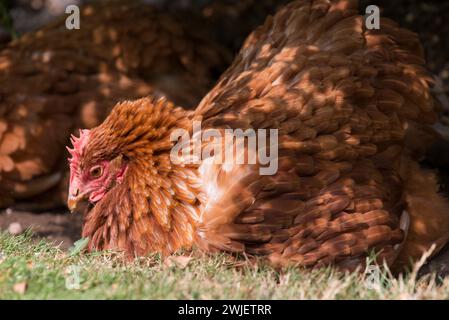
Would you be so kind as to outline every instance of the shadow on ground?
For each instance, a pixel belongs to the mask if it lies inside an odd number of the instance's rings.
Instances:
[[[20,233],[29,228],[33,228],[33,236],[37,239],[45,238],[57,245],[60,245],[61,249],[67,250],[71,245],[81,237],[81,228],[82,222],[81,215],[77,215],[71,214],[62,210],[57,212],[31,213],[32,212],[17,211],[10,209],[8,209],[0,212],[0,230],[8,230],[14,233]]]

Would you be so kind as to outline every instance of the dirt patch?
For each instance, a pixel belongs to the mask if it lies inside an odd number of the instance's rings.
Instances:
[[[29,228],[33,228],[33,236],[37,239],[45,238],[50,241],[56,244],[60,244],[61,249],[68,249],[77,240],[81,238],[81,227],[82,223],[81,219],[81,215],[71,214],[67,212],[56,212],[36,213],[20,211],[16,211],[11,209],[8,209],[0,212],[0,230],[23,231]]]

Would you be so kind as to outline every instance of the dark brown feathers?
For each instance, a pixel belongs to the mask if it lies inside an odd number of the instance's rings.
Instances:
[[[380,259],[392,264],[398,256],[401,242],[407,243],[407,232],[415,233],[413,219],[409,230],[406,220],[413,210],[407,207],[414,195],[407,192],[410,172],[400,164],[411,160],[403,149],[406,123],[421,122],[423,126],[434,121],[433,100],[429,92],[430,78],[424,67],[423,55],[417,36],[387,19],[381,19],[381,30],[365,30],[363,17],[357,15],[357,1],[317,1],[294,1],[281,10],[248,38],[239,55],[217,85],[203,100],[195,112],[203,117],[203,122],[211,127],[246,127],[279,129],[279,172],[273,177],[255,176],[254,180],[271,187],[248,191],[248,181],[237,182],[257,169],[250,166],[228,170],[220,187],[227,191],[211,202],[203,215],[204,242],[208,243],[208,236],[214,239],[220,235],[221,242],[234,244],[223,249],[269,255],[273,263],[319,266],[331,263],[352,268],[364,263],[370,251],[377,251]],[[428,221],[448,220],[449,207],[445,203],[446,212],[440,208],[412,214],[422,216],[421,220]],[[401,256],[416,259],[431,243],[423,238],[420,252],[402,249]],[[247,198],[246,207],[231,205],[243,191]],[[444,235],[449,229],[444,223],[437,233]],[[437,190],[429,179],[427,189]],[[221,167],[216,167],[217,176],[223,176]],[[412,170],[422,170],[416,164]],[[209,245],[216,246],[215,239]]]

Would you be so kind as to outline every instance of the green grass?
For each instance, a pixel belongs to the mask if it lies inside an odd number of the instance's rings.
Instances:
[[[87,254],[81,252],[80,247],[69,252],[65,252],[44,241],[37,242],[32,240],[30,231],[20,236],[13,236],[0,232],[0,299],[445,299],[449,298],[449,279],[444,280],[437,286],[434,275],[416,280],[416,269],[403,277],[394,278],[386,271],[381,271],[375,281],[368,281],[369,275],[363,273],[342,274],[330,268],[318,270],[306,270],[295,268],[279,271],[260,263],[256,264],[234,259],[223,254],[212,256],[206,256],[194,251],[190,260],[183,255],[171,260],[178,263],[168,263],[157,255],[132,261],[127,263],[119,253],[107,252]],[[79,270],[79,289],[68,289],[65,282],[71,278],[71,266],[77,266]],[[188,260],[187,266],[182,265]]]

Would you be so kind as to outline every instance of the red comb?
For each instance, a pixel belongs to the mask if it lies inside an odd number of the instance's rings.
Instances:
[[[80,133],[79,137],[76,137],[76,136],[72,134],[70,138],[73,148],[67,147],[69,146],[66,147],[72,158],[67,158],[71,165],[77,163],[80,158],[90,132],[90,130],[86,129],[80,129]]]

